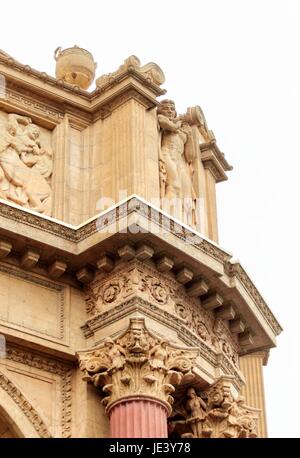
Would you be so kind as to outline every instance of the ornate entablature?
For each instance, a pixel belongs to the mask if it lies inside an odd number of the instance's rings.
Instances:
[[[182,340],[188,341],[188,334],[201,341],[204,358],[207,353],[212,356],[215,362],[217,361],[217,354],[221,353],[226,356],[234,367],[238,369],[238,354],[241,350],[238,341],[238,334],[231,334],[228,325],[213,312],[204,308],[207,303],[207,294],[202,295],[204,307],[202,306],[200,297],[189,295],[188,290],[176,278],[183,280],[183,276],[188,274],[188,269],[183,269],[178,275],[165,274],[158,270],[153,262],[142,262],[135,258],[134,260],[121,264],[109,274],[98,273],[93,281],[86,288],[86,299],[87,313],[91,316],[82,329],[87,336],[94,333],[98,325],[104,326],[103,315],[109,313],[114,316],[114,322],[121,306],[120,318],[128,309],[137,307],[147,313],[150,308],[151,316],[160,321],[162,316],[168,321],[170,327],[179,328],[178,337],[184,333]],[[144,246],[143,255],[151,253],[151,249]],[[162,269],[162,259],[158,267]],[[192,338],[189,343],[193,342]]]
[[[115,72],[97,77],[94,91],[87,91],[95,76],[96,65],[89,51],[77,47],[56,50],[56,78],[35,70],[0,51],[0,74],[5,80],[5,91],[0,94],[0,283],[4,305],[0,304],[0,331],[8,340],[4,372],[0,374],[0,388],[8,392],[7,407],[14,400],[28,420],[27,430],[40,437],[94,435],[73,419],[81,410],[87,426],[94,422],[89,416],[97,412],[98,435],[108,436],[108,421],[112,437],[124,434],[119,415],[148,412],[144,430],[132,431],[127,423],[127,434],[179,437],[252,437],[263,434],[262,407],[246,392],[250,377],[243,362],[252,355],[265,360],[282,328],[244,269],[218,242],[215,187],[232,168],[221,151],[200,107],[189,107],[184,114],[178,115],[173,100],[156,100],[165,94],[163,72],[155,62],[142,65],[137,56],[130,56]],[[33,371],[40,407],[31,402],[28,381]],[[56,403],[60,395],[59,408],[54,415],[44,398]],[[146,422],[153,417],[158,430]]]

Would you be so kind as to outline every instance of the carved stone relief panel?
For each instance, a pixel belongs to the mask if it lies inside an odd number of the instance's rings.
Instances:
[[[238,367],[238,356],[239,348],[236,336],[230,333],[227,323],[215,317],[214,313],[203,308],[199,299],[190,297],[186,293],[185,287],[178,283],[171,275],[158,272],[154,266],[135,260],[117,267],[111,274],[99,273],[86,289],[86,309],[91,320],[95,321],[95,317],[120,306],[131,299],[137,297],[151,304],[168,313],[170,317],[180,318],[183,327],[194,333],[208,347],[216,353],[224,354],[234,366]]]
[[[0,198],[5,199],[26,208],[29,208],[45,215],[51,216],[52,212],[52,195],[51,180],[53,164],[53,152],[51,146],[51,133],[33,123],[30,117],[13,114],[6,114],[0,111]]]

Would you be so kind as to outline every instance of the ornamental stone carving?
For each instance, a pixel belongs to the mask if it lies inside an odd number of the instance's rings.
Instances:
[[[124,271],[115,273],[110,276],[108,280],[98,277],[86,288],[87,297],[86,298],[86,309],[88,314],[94,315],[105,310],[108,305],[116,305],[130,296],[134,294],[139,294],[145,297],[151,297],[157,304],[166,305],[171,302],[171,296],[175,291],[173,286],[162,281],[153,273],[149,273],[149,269],[141,268],[142,264],[137,262],[129,264]]]
[[[120,66],[118,70],[112,73],[103,75],[96,80],[96,84],[99,89],[103,88],[107,85],[113,84],[125,74],[132,72],[134,72],[142,78],[146,83],[154,84],[159,86],[165,82],[165,77],[163,72],[159,66],[155,63],[151,62],[141,67],[141,63],[138,57],[133,55],[125,59],[124,63]]]
[[[176,431],[181,437],[187,437],[202,438],[206,437],[215,438],[248,438],[257,437],[257,426],[260,410],[245,405],[245,400],[242,396],[234,398],[232,392],[233,377],[227,376],[222,376],[219,380],[207,389],[199,393],[196,390],[193,386],[189,387],[186,392],[184,397],[178,402],[172,413],[172,417],[183,418],[180,420],[170,421],[170,431]]]
[[[197,222],[196,211],[196,195],[193,184],[193,177],[194,171],[193,164],[196,158],[197,151],[193,142],[193,136],[190,123],[183,117],[177,117],[174,101],[168,100],[163,100],[157,110],[160,133],[160,161],[159,165],[160,173],[160,185],[162,208],[172,215],[182,219],[187,224],[195,227]]]
[[[206,392],[208,408],[206,418],[203,425],[202,437],[240,438],[241,437],[257,437],[258,409],[251,408],[245,405],[244,398],[240,396],[237,400],[233,398],[231,391],[232,380],[228,377],[224,376]]]
[[[95,76],[95,72],[97,65],[94,61],[93,57],[90,52],[75,45],[71,48],[68,48],[64,50],[60,47],[57,48],[54,53],[54,57],[56,61],[56,78],[61,79],[72,85],[76,85],[85,90],[89,88],[93,81]]]
[[[31,118],[14,114],[9,114],[6,123],[0,124],[0,197],[13,202],[24,207],[29,208],[45,215],[51,215],[52,201],[52,192],[50,184],[52,172],[52,158],[53,154],[50,147],[43,145],[40,138],[40,131],[39,127],[32,123]]]
[[[239,347],[237,341],[237,337],[231,334],[226,323],[222,320],[215,317],[213,312],[205,310],[198,299],[189,297],[184,287],[168,274],[158,273],[152,264],[146,264],[134,259],[120,266],[108,274],[98,273],[95,278],[86,288],[86,310],[91,320],[96,320],[97,316],[101,317],[104,312],[123,306],[132,298],[138,298],[156,306],[169,313],[171,317],[179,317],[182,324],[196,335],[209,348],[218,354],[224,354],[234,366],[238,367],[238,357]],[[152,307],[152,311],[154,314],[156,308]],[[160,321],[159,314],[156,318]]]
[[[194,378],[193,368],[198,352],[197,348],[180,347],[158,337],[148,331],[143,318],[131,318],[129,327],[125,333],[115,340],[107,339],[98,347],[85,351],[79,351],[78,355],[81,369],[84,373],[84,380],[92,383],[101,389],[103,396],[102,402],[106,407],[108,413],[113,405],[119,401],[136,397],[150,397],[162,402],[170,414],[173,401],[172,393],[176,390],[174,386]]]

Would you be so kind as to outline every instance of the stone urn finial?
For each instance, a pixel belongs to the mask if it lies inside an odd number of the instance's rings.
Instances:
[[[74,47],[63,50],[60,46],[55,50],[54,55],[56,62],[56,78],[61,79],[72,85],[78,85],[82,89],[88,89],[93,82],[97,65],[94,61],[92,54],[88,51],[75,45]]]

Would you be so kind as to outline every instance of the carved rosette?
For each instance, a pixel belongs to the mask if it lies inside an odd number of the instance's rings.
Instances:
[[[151,266],[137,260],[133,260],[104,276],[102,272],[94,277],[96,278],[85,288],[86,298],[86,311],[93,321],[96,317],[101,321],[101,314],[118,307],[132,298],[139,298],[152,304],[166,312],[172,317],[180,318],[181,324],[194,333],[208,347],[218,354],[224,354],[234,366],[238,368],[238,354],[239,348],[236,336],[232,335],[226,325],[221,319],[215,318],[214,313],[206,310],[199,305],[199,300],[188,296],[183,286],[174,279],[166,274],[159,273]]]
[[[219,380],[198,396],[195,390],[193,397],[187,390],[187,401],[185,405],[185,424],[187,428],[181,437],[191,437],[202,438],[206,437],[213,438],[252,438],[257,437],[257,427],[260,410],[252,407],[246,406],[243,397],[234,398],[232,394],[232,387],[233,377],[227,376],[222,376]],[[174,429],[177,423],[173,423]]]
[[[99,387],[104,395],[102,402],[106,407],[107,414],[117,402],[134,398],[152,398],[164,404],[169,414],[171,413],[173,400],[172,394],[175,390],[176,385],[194,378],[193,368],[198,352],[198,348],[179,347],[150,333],[147,329],[143,318],[132,318],[128,329],[121,337],[114,339],[107,338],[101,346],[85,351],[79,351],[78,355],[81,370],[85,373],[83,379]]]

